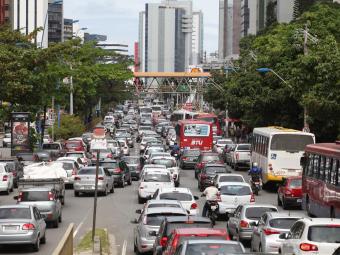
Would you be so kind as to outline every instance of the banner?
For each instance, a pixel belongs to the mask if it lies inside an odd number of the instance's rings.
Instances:
[[[29,113],[14,112],[12,113],[11,124],[11,155],[15,155],[20,152],[29,152],[30,150],[30,143],[29,139],[30,135],[30,118]]]

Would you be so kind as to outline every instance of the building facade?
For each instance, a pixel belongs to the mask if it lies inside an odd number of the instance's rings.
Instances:
[[[192,44],[192,60],[191,65],[196,66],[204,61],[203,60],[203,46],[204,38],[203,19],[203,15],[202,11],[197,11],[199,12],[193,12],[193,19]]]
[[[50,43],[54,43],[63,42],[64,40],[64,27],[63,8],[63,2],[57,3],[56,4],[53,0],[49,0],[48,9],[48,42]]]
[[[293,19],[294,8],[294,4],[295,0],[277,0],[277,21],[280,23],[288,23],[292,21]]]
[[[7,23],[10,21],[10,0],[0,0],[0,25]]]
[[[65,17],[64,22],[64,29],[63,34],[64,38],[63,41],[71,40],[73,37],[73,23],[74,23],[73,19],[66,19]]]
[[[11,24],[13,29],[20,31],[24,34],[27,35],[31,33],[37,29],[37,28],[41,27],[44,29],[36,33],[36,37],[31,40],[39,47],[43,47],[44,48],[48,47],[48,0],[11,0],[10,4],[11,6],[10,10],[11,12]]]

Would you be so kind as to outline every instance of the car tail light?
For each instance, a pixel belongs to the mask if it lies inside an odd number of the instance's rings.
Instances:
[[[6,175],[4,175],[2,181],[8,181],[8,176]]]
[[[107,158],[112,158],[112,154],[111,153],[107,155]]]
[[[191,208],[189,209],[197,209],[198,206],[197,203],[193,203],[192,205],[191,203]]]
[[[15,177],[17,176],[17,173],[15,172],[12,173],[14,178]]]
[[[35,225],[31,223],[25,223],[27,224],[23,224],[22,229],[23,230],[35,230]]]
[[[253,193],[251,193],[250,203],[251,201],[251,203],[255,202],[255,197]]]
[[[188,160],[188,158],[187,157],[183,157],[182,160]]]
[[[280,232],[272,229],[266,228],[268,229],[263,229],[263,231],[265,235],[280,234]]]
[[[249,223],[247,221],[243,220],[241,220],[239,226],[242,228],[248,228],[249,227]]]
[[[100,176],[99,178],[98,176],[98,180],[104,180],[104,177]]]
[[[75,177],[74,178],[75,181],[80,181],[82,179],[78,176],[77,176]]]
[[[54,194],[52,192],[48,192],[48,199],[49,201],[53,201],[54,199]]]
[[[318,247],[316,245],[307,243],[301,243],[300,246],[300,250],[305,251],[318,251]]]
[[[160,241],[160,245],[163,247],[165,247],[167,244],[168,238],[166,237],[162,237]]]

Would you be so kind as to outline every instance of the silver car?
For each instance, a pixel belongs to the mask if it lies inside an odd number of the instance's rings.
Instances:
[[[77,198],[81,193],[94,193],[95,191],[95,185],[96,167],[85,167],[81,169],[80,169],[77,175],[75,176],[74,181],[73,188],[74,186],[74,194]],[[98,192],[101,193],[106,196],[109,192],[114,193],[113,178],[109,171],[101,167],[99,167],[98,178]]]
[[[134,230],[134,250],[137,254],[140,253],[144,253],[152,251],[154,242],[157,234],[159,230],[160,225],[163,219],[168,216],[184,216],[188,215],[185,209],[181,208],[165,207],[157,207],[153,208],[148,208],[143,211],[139,218],[133,221],[134,224],[138,224]]]
[[[0,192],[4,191],[8,194],[13,191],[14,185],[14,179],[13,174],[10,170],[9,165],[8,167],[6,163],[0,163]]]
[[[0,206],[0,245],[7,244],[11,245],[26,244],[31,244],[34,251],[39,251],[40,243],[46,243],[46,224],[38,209],[36,207],[28,205],[9,205],[7,206]]]
[[[291,227],[295,222],[301,218],[296,216],[290,215],[287,213],[268,212],[263,214],[257,225],[254,229],[251,240],[251,250],[254,251],[273,253],[278,253],[281,246],[283,240],[279,238],[279,235],[283,233],[288,233]]]
[[[267,204],[247,204],[245,205],[239,205],[233,214],[229,214],[229,219],[227,223],[227,227],[229,232],[230,238],[234,237],[238,240],[250,240],[252,235],[254,225],[260,218],[265,212],[278,212],[277,207]]]

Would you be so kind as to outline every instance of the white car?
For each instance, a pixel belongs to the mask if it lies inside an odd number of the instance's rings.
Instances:
[[[80,168],[85,167],[85,164],[84,166],[80,158],[76,157],[61,157],[56,160],[57,161],[72,161],[78,163],[79,167]]]
[[[151,199],[153,200],[148,200],[144,205],[142,209],[138,209],[137,208],[136,213],[141,214],[143,213],[143,211],[149,208],[157,208],[161,207],[174,208],[181,208],[185,210],[181,202],[176,200],[157,200]]]
[[[13,181],[14,181],[13,174],[10,170],[6,163],[0,163],[0,192],[4,191],[8,194],[13,191],[14,184]]]
[[[73,152],[68,152],[64,155],[67,157],[74,157],[78,158],[83,162],[81,163],[85,166],[89,165],[90,161],[87,157],[85,152],[78,151],[80,152],[75,151]]]
[[[143,171],[143,172],[138,189],[138,202],[141,204],[152,197],[156,190],[161,187],[174,187],[174,183],[171,177],[170,171],[165,169],[158,170],[154,169],[147,169]]]
[[[218,174],[214,177],[213,184],[218,188],[220,185],[220,183],[227,182],[246,182],[241,174],[227,173]]]
[[[188,212],[191,215],[198,215],[199,213],[199,209],[196,200],[198,200],[198,197],[194,196],[189,188],[185,188],[165,187],[161,187],[153,194],[153,199],[158,200],[175,200],[180,201],[183,206]]]
[[[322,218],[304,218],[299,220],[293,225],[288,233],[284,233],[279,236],[282,241],[282,245],[278,252],[281,254],[307,255],[314,254],[326,255],[331,255],[339,248],[340,244],[340,219]]]
[[[244,182],[223,182],[219,184],[219,188],[221,201],[219,203],[219,214],[225,214],[234,213],[234,212],[238,205],[251,204],[255,203],[255,198],[253,193],[249,184]]]
[[[145,160],[148,160],[149,157],[152,153],[157,152],[165,152],[164,147],[162,146],[154,146],[146,148],[145,152],[144,152],[143,156]]]
[[[121,150],[123,155],[125,156],[129,156],[130,154],[130,150],[126,140],[126,138],[122,139],[117,139],[120,145]]]
[[[142,170],[140,174],[140,176],[143,176],[144,172],[148,171],[149,169],[153,170],[151,169],[156,170],[162,170],[169,171],[165,168],[167,167],[163,165],[149,164],[145,164],[147,165],[144,165]]]
[[[3,147],[10,147],[11,145],[11,133],[7,133],[4,135],[3,142]]]
[[[178,187],[180,183],[180,172],[176,159],[173,157],[166,157],[160,156],[158,157],[154,157],[151,161],[150,159],[150,164],[163,165],[170,171],[173,181],[174,179],[175,187]]]
[[[144,151],[146,147],[147,142],[153,141],[157,141],[157,138],[153,137],[143,137],[140,144],[140,153],[144,152]]]
[[[214,146],[213,150],[218,153],[221,154],[222,154],[224,149],[227,144],[233,144],[233,141],[230,139],[219,139]]]

